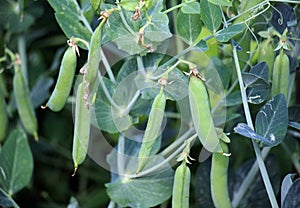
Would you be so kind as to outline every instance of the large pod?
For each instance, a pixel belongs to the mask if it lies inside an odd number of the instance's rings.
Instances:
[[[166,98],[164,92],[164,87],[161,87],[161,89],[159,93],[156,97],[153,102],[148,121],[144,136],[142,141],[142,145],[139,152],[138,159],[138,167],[136,173],[138,174],[144,167],[147,162],[150,155],[155,142],[161,131],[161,127],[163,120],[165,107],[166,105]]]
[[[210,178],[211,184],[211,194],[213,202],[216,208],[230,208],[232,207],[230,198],[228,190],[228,173],[229,157],[219,153],[213,153],[212,160]],[[227,144],[221,141],[220,142],[225,153],[228,153],[228,148]]]
[[[186,162],[184,162],[179,166],[178,166],[176,170],[175,175],[173,186],[172,203],[172,208],[188,208],[189,206],[190,183],[191,175],[189,167],[186,164]]]
[[[276,55],[274,49],[271,38],[264,40],[261,44],[259,49],[258,62],[266,62],[268,66],[269,72],[269,73],[272,77],[273,69],[273,67],[275,56]]]
[[[88,83],[91,84],[97,79],[98,72],[101,59],[101,48],[102,32],[104,21],[100,23],[100,24],[95,30],[91,38],[89,51],[88,55],[87,70],[86,78],[85,78]]]
[[[73,147],[72,154],[74,165],[75,172],[80,164],[83,162],[86,156],[88,147],[90,131],[90,115],[88,107],[85,104],[84,96],[85,96],[85,82],[81,82],[78,87],[76,96],[75,113],[74,135],[73,138]]]
[[[37,139],[38,141],[38,136],[37,131],[38,127],[37,122],[37,118],[36,120],[34,109],[30,99],[29,93],[28,93],[24,78],[23,77],[19,64],[15,64],[14,66],[15,72],[13,79],[13,83],[14,93],[16,101],[18,113],[25,129],[28,133],[33,135],[36,141]]]
[[[210,152],[218,152],[223,153],[222,149],[219,143],[219,139],[216,130],[214,126],[213,120],[211,115],[209,99],[207,91],[204,82],[199,78],[192,73],[190,77],[189,90],[189,99],[192,118],[198,137],[204,148]]]
[[[285,54],[283,49],[282,48],[280,52],[275,59],[273,71],[272,86],[271,94],[273,98],[274,97],[278,94],[280,93],[284,94],[285,98],[288,99],[289,78],[290,69],[290,65],[288,56]]]
[[[49,107],[51,110],[56,112],[62,110],[66,102],[71,90],[74,78],[76,67],[77,57],[76,59],[76,55],[73,51],[71,46],[65,52],[60,67],[58,79],[53,92],[52,93],[50,98],[47,103],[45,107]]]

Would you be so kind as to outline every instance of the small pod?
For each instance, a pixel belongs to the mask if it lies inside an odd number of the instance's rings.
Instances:
[[[5,138],[8,124],[8,120],[6,110],[6,105],[4,96],[0,91],[0,142],[2,142]]]
[[[232,207],[230,198],[228,190],[228,177],[227,175],[228,173],[229,157],[219,153],[213,153],[212,158],[211,171],[210,175],[211,187],[211,194],[213,202],[216,208],[230,208]],[[222,148],[225,153],[228,153],[228,148],[227,144],[222,141],[220,141]]]
[[[86,80],[89,84],[92,84],[97,78],[99,67],[99,66],[101,59],[101,45],[102,35],[103,23],[106,21],[102,21],[98,27],[95,30],[91,38],[89,51],[88,56]]]
[[[160,130],[163,120],[165,107],[166,105],[166,98],[164,92],[164,87],[162,86],[159,93],[155,98],[152,105],[147,125],[144,136],[142,141],[142,145],[139,152],[138,159],[138,166],[136,171],[136,175],[137,174],[143,169],[146,164],[151,153],[151,151],[155,143],[156,139],[159,135],[160,134]]]
[[[15,64],[14,66],[15,72],[13,79],[13,83],[14,93],[16,101],[18,113],[25,129],[28,133],[33,135],[36,141],[37,139],[38,141],[38,136],[37,131],[38,127],[37,122],[37,118],[36,120],[34,109],[30,99],[29,93],[28,93],[27,89],[19,64]]]
[[[76,59],[76,54],[73,52],[72,47],[68,47],[64,54],[60,67],[58,79],[53,92],[52,92],[51,96],[46,105],[41,107],[44,108],[49,107],[51,110],[56,112],[62,110],[66,102],[71,90],[75,73],[76,67],[77,57]]]
[[[274,49],[271,38],[268,38],[261,43],[259,51],[258,60],[259,64],[261,62],[266,62],[268,66],[270,76],[273,72],[273,67],[275,56],[276,55]]]
[[[278,94],[281,93],[286,97],[284,98],[288,99],[289,77],[290,69],[289,60],[288,56],[285,54],[283,49],[282,48],[280,52],[275,59],[273,73],[272,86],[271,93],[272,97],[274,97]]]
[[[76,96],[75,113],[74,135],[73,138],[73,147],[72,154],[74,165],[74,175],[78,167],[84,160],[86,156],[88,147],[90,131],[90,115],[88,107],[85,104],[84,95],[85,97],[85,82],[81,82],[78,87]]]
[[[187,166],[185,160],[181,165],[177,167],[175,174],[173,186],[172,203],[172,208],[188,208],[189,206],[189,201],[190,183],[191,175],[189,167]]]
[[[197,76],[199,76],[197,71],[194,75],[193,72],[190,76],[189,91],[189,97],[190,107],[192,114],[192,118],[198,137],[204,148],[210,152],[218,152],[223,153],[222,149],[219,143],[219,139],[215,128],[211,114],[208,94],[204,82]]]

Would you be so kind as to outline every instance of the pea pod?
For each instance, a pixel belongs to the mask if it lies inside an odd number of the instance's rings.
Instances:
[[[61,111],[64,106],[70,93],[72,86],[75,72],[76,68],[76,64],[77,60],[76,55],[73,51],[71,46],[65,52],[60,67],[58,79],[53,92],[50,97],[46,105],[41,107],[44,108],[48,107],[53,111]]]
[[[86,81],[91,84],[92,83],[97,79],[97,76],[99,68],[99,64],[101,60],[101,48],[102,32],[103,26],[105,22],[106,21],[102,21],[98,27],[95,30],[91,38],[89,51],[88,56],[87,68]]]
[[[211,171],[210,175],[211,185],[211,194],[213,202],[216,208],[230,208],[232,207],[229,195],[228,188],[228,176],[227,176],[229,161],[229,157],[219,153],[213,153],[212,158]],[[224,152],[228,152],[228,148],[227,144],[222,141],[220,141],[220,143]]]
[[[21,70],[20,65],[16,63],[14,66],[15,72],[13,79],[13,85],[14,91],[17,107],[18,113],[22,122],[23,125],[26,131],[34,136],[35,140],[38,140],[38,136],[37,131],[38,127],[37,122],[32,104],[30,98]]]
[[[86,156],[89,141],[90,127],[90,115],[88,107],[85,104],[84,95],[85,97],[85,82],[81,82],[78,87],[76,96],[75,113],[74,135],[73,138],[73,147],[72,154],[74,165],[74,175],[78,167],[84,160]]]
[[[209,99],[205,85],[203,80],[200,79],[198,72],[195,68],[190,75],[189,90],[189,97],[190,107],[192,114],[192,119],[199,139],[205,149],[211,152],[223,152],[219,142],[218,136],[215,128],[211,114],[210,107]]]
[[[4,139],[6,135],[7,126],[8,124],[8,120],[6,110],[6,105],[4,96],[0,91],[0,141],[1,143]]]
[[[260,46],[258,58],[258,62],[266,62],[268,66],[270,75],[272,75],[273,71],[273,67],[275,56],[276,55],[274,49],[271,38],[268,38],[262,42]]]
[[[286,99],[288,98],[289,75],[290,71],[289,67],[289,59],[287,55],[285,54],[283,49],[282,48],[280,52],[276,57],[274,63],[273,75],[272,82],[272,86],[271,93],[272,97],[276,96],[277,94],[281,93],[285,95]]]
[[[153,102],[148,121],[144,136],[143,137],[141,149],[140,149],[138,157],[138,165],[136,173],[137,174],[142,170],[147,162],[148,158],[155,143],[156,138],[158,137],[160,132],[160,128],[162,124],[164,113],[166,102],[166,98],[164,92],[164,87],[162,86],[160,91],[158,95],[156,97]]]
[[[185,160],[181,165],[177,167],[175,174],[174,182],[173,185],[172,204],[172,208],[188,208],[189,206],[189,195],[190,181],[191,175],[189,167],[187,166]]]

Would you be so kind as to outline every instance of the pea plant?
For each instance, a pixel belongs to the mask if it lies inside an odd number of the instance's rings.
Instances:
[[[110,179],[103,181],[105,189],[94,204],[84,201],[85,195],[67,193],[71,198],[68,207],[171,207],[175,208],[198,207],[215,207],[219,208],[236,207],[300,207],[300,152],[299,139],[300,131],[299,57],[300,48],[299,39],[299,2],[295,0],[199,0],[166,1],[160,0],[49,0],[45,3],[63,35],[63,43],[59,42],[60,49],[50,59],[52,67],[43,71],[34,71],[34,58],[26,47],[26,42],[31,40],[33,46],[37,36],[48,33],[42,30],[26,37],[26,32],[42,16],[34,1],[21,1],[5,0],[0,11],[8,21],[1,26],[0,121],[0,139],[1,143],[0,162],[0,205],[6,207],[20,207],[18,193],[35,180],[38,171],[33,172],[34,162],[40,143],[47,142],[49,137],[44,129],[48,124],[46,115],[50,112],[54,118],[51,123],[60,121],[66,111],[71,118],[67,122],[72,124],[72,136],[64,135],[64,140],[70,139],[73,146],[62,151],[71,167],[62,173],[71,179],[84,175],[86,160],[90,159],[110,173]],[[106,196],[110,201],[99,202]],[[40,43],[52,44],[48,40]]]

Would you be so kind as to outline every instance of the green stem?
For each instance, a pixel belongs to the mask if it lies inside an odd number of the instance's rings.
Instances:
[[[272,187],[266,167],[264,163],[258,143],[256,143],[253,139],[252,142],[256,157],[259,168],[268,194],[269,199],[273,208],[278,208],[278,206],[274,192]],[[246,118],[247,123],[250,128],[254,129],[254,128],[251,116],[246,93],[245,88],[243,82],[241,71],[239,64],[239,61],[236,48],[233,44],[233,55],[237,73],[240,89],[241,94],[243,103],[244,111]]]
[[[134,96],[131,100],[129,104],[127,106],[124,112],[126,113],[124,114],[122,115],[124,115],[128,114],[130,111],[134,106],[134,105],[138,99],[141,93],[140,90],[137,90]]]
[[[111,201],[110,202],[107,208],[115,208],[115,202]]]
[[[178,14],[177,10],[174,9],[172,13],[173,27],[175,31],[176,36],[178,34],[177,25],[177,14]],[[180,51],[184,50],[184,45],[180,38],[175,38],[176,43],[177,53]],[[171,0],[171,5],[173,9],[174,7],[178,6],[177,4],[177,0]]]
[[[121,18],[122,22],[127,30],[133,35],[136,35],[136,32],[132,30],[133,29],[129,26],[127,21],[124,15],[121,6],[120,8],[120,4],[119,6],[118,4],[119,14]]]
[[[232,203],[233,208],[236,208],[238,205],[240,201],[244,196],[249,187],[252,183],[255,178],[256,175],[258,170],[258,163],[256,160],[253,164],[246,177],[243,181],[238,190],[235,194],[234,192]],[[264,148],[262,151],[262,156],[264,160],[268,154],[270,150],[270,148]]]
[[[25,36],[24,34],[20,34],[18,38],[18,52],[20,56],[21,62],[21,68],[25,83],[27,87],[29,86],[28,83],[29,83],[28,78],[28,71],[27,64],[26,47],[26,41]]]
[[[104,50],[101,50],[101,54],[103,63],[107,73],[108,73],[108,75],[110,79],[113,83],[116,83],[116,81],[113,73],[111,68],[105,55],[103,51]]]
[[[181,7],[185,5],[196,1],[197,0],[192,0],[179,4],[175,4],[177,5],[173,6],[170,8],[164,11],[163,13],[166,14]]]
[[[12,198],[11,195],[7,194],[5,191],[1,190],[1,193],[7,197],[9,200],[10,198],[10,201],[13,205],[14,208],[20,208],[17,204]]]

